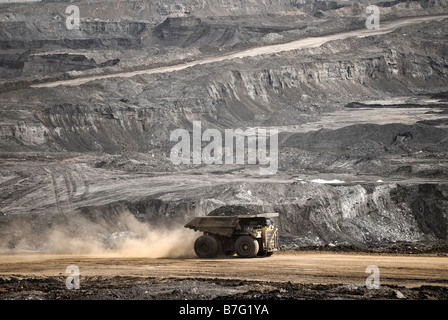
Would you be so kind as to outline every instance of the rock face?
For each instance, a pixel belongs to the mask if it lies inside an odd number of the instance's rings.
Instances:
[[[289,214],[283,221],[283,227],[290,231],[293,238],[289,240],[298,245],[334,244],[379,245],[386,243],[421,241],[427,240],[435,241],[446,240],[446,216],[443,211],[447,204],[446,199],[439,194],[434,196],[433,191],[442,189],[446,190],[446,186],[421,185],[412,187],[398,185],[364,186],[351,187],[320,187],[317,195],[301,206],[291,208],[287,206],[281,209],[287,212],[300,212],[300,214]],[[439,207],[433,207],[430,212],[426,212],[424,222],[415,216],[426,206],[422,203],[433,203],[434,197],[438,198],[437,202]],[[420,209],[407,206],[408,199],[414,199],[410,202],[422,202]],[[399,198],[398,194],[402,196],[401,192],[406,192],[407,199]]]
[[[245,182],[230,181],[217,177],[199,177],[195,184],[190,178],[178,174],[166,175],[163,180],[143,174],[135,175],[135,169],[124,172],[129,167],[116,165],[113,170],[88,166],[79,162],[75,164],[67,162],[34,160],[30,157],[26,166],[16,166],[14,176],[10,176],[3,185],[1,227],[2,249],[31,250],[51,249],[54,233],[63,231],[66,239],[77,239],[81,241],[83,237],[92,237],[97,240],[115,232],[128,232],[138,234],[138,226],[127,224],[127,216],[131,213],[140,223],[163,228],[181,227],[185,222],[198,215],[223,214],[225,206],[233,208],[244,207],[237,212],[279,212],[275,222],[280,228],[280,242],[286,249],[314,245],[335,245],[378,246],[404,242],[442,242],[447,240],[448,185],[444,183],[379,183],[321,184],[306,179],[282,184],[272,181],[262,182],[247,178]],[[189,183],[189,188],[182,187],[182,183]]]
[[[364,246],[413,241],[447,241],[447,222],[448,130],[446,126],[448,73],[447,48],[448,24],[443,21],[403,27],[389,34],[332,41],[317,47],[199,65],[174,72],[109,78],[74,86],[35,88],[27,86],[32,82],[130,70],[175,64],[299,38],[362,27],[366,18],[357,13],[342,18],[344,12],[353,12],[360,8],[319,1],[266,1],[217,1],[212,7],[205,2],[119,2],[119,10],[87,11],[98,4],[79,2],[81,12],[92,12],[90,17],[83,17],[80,31],[70,32],[64,28],[66,3],[56,3],[50,19],[38,19],[39,15],[48,17],[47,6],[37,6],[33,15],[22,6],[8,7],[0,16],[0,67],[3,83],[0,96],[0,249],[47,249],[49,232],[57,227],[74,236],[139,233],[123,222],[122,217],[130,214],[141,222],[153,225],[180,225],[194,216],[207,214],[224,206],[241,206],[251,211],[274,211],[280,213],[281,243],[287,247],[345,244]],[[279,128],[279,170],[273,177],[259,177],[252,165],[174,165],[169,158],[171,149],[170,132],[179,128],[191,131],[193,121],[201,121],[202,129]],[[387,19],[397,17],[401,7],[389,3]],[[425,2],[429,15],[435,6]],[[422,3],[413,3],[409,8],[421,7]],[[123,19],[115,19],[118,11]]]
[[[245,68],[226,62],[168,75],[145,76],[129,79],[125,85],[113,80],[104,81],[104,86],[98,95],[88,89],[72,88],[69,94],[60,89],[41,89],[42,95],[33,112],[23,112],[21,122],[2,127],[2,146],[11,151],[26,145],[30,150],[77,151],[104,151],[110,153],[120,152],[124,150],[146,152],[154,146],[169,145],[169,128],[178,127],[193,117],[202,121],[206,125],[220,128],[264,125],[289,125],[301,123],[323,110],[334,110],[354,101],[367,98],[380,98],[383,92],[397,96],[444,87],[448,79],[442,55],[445,46],[435,44],[425,56],[425,48],[414,47],[412,54],[405,52],[404,48],[391,48],[377,49],[360,58],[355,58],[345,50],[353,45],[363,48],[387,46],[393,36],[403,46],[404,38],[395,35],[386,37],[381,42],[364,39],[355,41],[351,39],[337,43],[330,43],[321,48],[310,50],[304,53],[284,53],[279,57],[261,57],[245,59]],[[95,68],[98,64],[81,56],[59,55],[55,57]],[[17,106],[12,103],[3,106],[4,118],[8,120],[10,111],[17,112]],[[33,65],[53,65],[49,62],[55,56],[39,58]],[[327,50],[335,53],[331,56],[320,55],[319,61],[313,61],[313,56]],[[59,69],[71,66],[58,63]],[[95,95],[95,104],[89,103]],[[191,83],[186,82],[192,78],[197,79]],[[448,30],[441,26],[445,35]],[[13,91],[5,96],[17,94]],[[36,132],[37,137],[29,132]]]
[[[100,68],[108,66],[112,66],[118,63],[120,59],[114,59],[101,63],[97,63],[92,59],[88,59],[85,55],[77,54],[69,54],[64,53],[60,54],[51,54],[35,55],[29,56],[23,67],[22,74],[24,76],[44,76],[48,74],[61,73],[76,70],[85,70],[95,68]]]

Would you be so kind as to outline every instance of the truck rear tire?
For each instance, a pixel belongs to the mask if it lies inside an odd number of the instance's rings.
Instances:
[[[216,257],[218,250],[218,244],[217,240],[213,237],[208,235],[203,235],[196,239],[194,246],[194,250],[198,257],[203,258],[212,258]]]
[[[249,236],[241,236],[236,240],[235,245],[235,251],[238,257],[249,258],[256,257],[258,253],[259,249],[259,244],[257,240]]]

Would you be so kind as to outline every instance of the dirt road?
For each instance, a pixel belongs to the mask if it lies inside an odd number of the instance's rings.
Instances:
[[[245,50],[230,54],[193,61],[176,65],[149,69],[129,72],[123,72],[112,74],[100,75],[84,77],[68,80],[50,82],[32,85],[31,87],[54,87],[60,85],[64,85],[68,86],[79,85],[95,80],[119,77],[131,77],[137,75],[163,73],[182,70],[190,67],[232,59],[251,57],[267,54],[273,54],[287,51],[318,47],[329,41],[345,39],[349,37],[362,37],[385,34],[392,32],[398,28],[419,23],[434,21],[439,21],[448,18],[448,15],[441,15],[439,16],[411,17],[382,23],[380,29],[363,29],[338,33],[331,35],[316,37],[310,37],[282,44],[270,45]]]
[[[445,298],[448,294],[448,256],[364,254],[346,253],[281,252],[269,258],[243,259],[238,258],[222,259],[204,259],[188,258],[178,259],[126,258],[110,256],[39,254],[4,254],[0,256],[0,298],[28,298],[33,297],[50,298],[83,298],[90,297],[97,298],[114,292],[115,297],[129,299],[148,297],[149,292],[154,299],[183,298],[179,294],[193,290],[193,296],[186,296],[191,299],[200,294],[199,298],[214,298],[227,295],[234,297],[256,292],[261,295],[271,293],[288,294],[288,287],[294,287],[294,295],[300,294],[306,288],[314,298],[322,297],[322,292],[335,292],[343,297],[352,294],[354,290],[363,297],[375,291],[366,289],[366,279],[375,273],[365,271],[368,266],[376,266],[380,289],[375,293],[390,294],[390,290],[400,289],[400,295],[409,296],[422,290],[429,290],[437,293],[433,298]],[[66,290],[65,281],[70,274],[65,271],[71,264],[79,268],[81,290]]]

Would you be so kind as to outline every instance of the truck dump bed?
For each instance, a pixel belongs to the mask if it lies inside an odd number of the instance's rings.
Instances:
[[[246,219],[259,218],[268,218],[277,217],[279,213],[263,213],[261,214],[246,215],[226,216],[211,216],[197,217],[187,223],[184,227],[192,229],[196,231],[208,232],[208,233],[231,237],[238,225],[240,220]]]

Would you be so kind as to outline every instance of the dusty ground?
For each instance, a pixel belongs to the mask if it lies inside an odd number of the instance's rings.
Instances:
[[[173,300],[186,299],[192,300],[229,299],[423,299],[448,299],[448,259],[446,255],[428,254],[412,255],[398,254],[340,253],[322,252],[288,251],[278,253],[270,258],[241,259],[237,258],[217,259],[177,258],[176,259],[128,258],[113,256],[38,254],[34,253],[2,254],[0,261],[0,298],[5,299],[143,299]],[[65,272],[68,265],[77,265],[80,273],[80,289],[66,289],[65,281],[70,274]],[[372,273],[366,273],[366,268],[373,265],[379,268],[379,289],[370,289],[366,288],[366,279]]]

